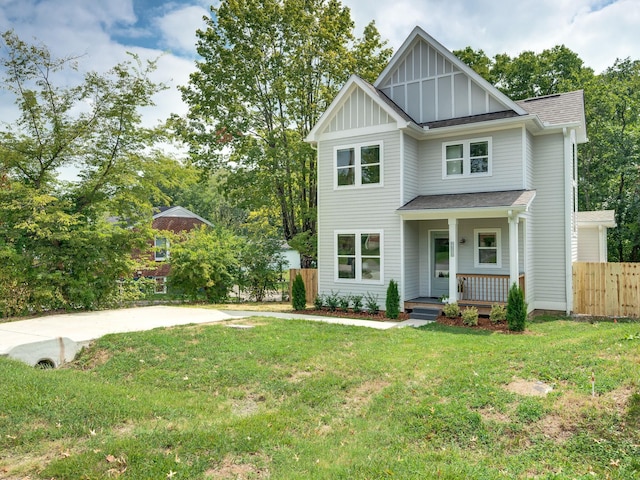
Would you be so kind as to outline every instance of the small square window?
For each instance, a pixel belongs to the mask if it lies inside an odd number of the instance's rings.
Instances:
[[[491,175],[491,139],[486,140],[465,141],[449,144],[443,143],[443,178],[452,177],[467,177],[477,175]]]
[[[367,144],[346,148],[339,148],[335,150],[336,184],[337,187],[370,185],[376,185],[381,183],[382,170],[381,151],[381,144]]]
[[[481,267],[497,268],[501,267],[501,243],[500,232],[499,228],[494,230],[474,230],[475,240],[475,267]]]

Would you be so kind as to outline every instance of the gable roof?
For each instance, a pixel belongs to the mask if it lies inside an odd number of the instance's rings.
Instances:
[[[176,223],[176,219],[189,219],[189,224],[202,223],[212,226],[211,222],[203,218],[183,207],[179,206],[175,206],[173,207],[158,207],[158,213],[153,215],[153,220],[165,219],[164,223],[168,223],[172,222]]]
[[[575,91],[539,97],[535,97],[515,102],[528,112],[537,116],[545,126],[556,126],[569,125],[576,126],[577,130],[577,139],[579,143],[583,143],[587,141],[586,132],[586,121],[584,109],[584,94],[583,90]]]
[[[383,93],[374,87],[368,82],[353,73],[348,80],[308,134],[304,141],[314,144],[318,142],[318,138],[328,125],[336,111],[347,101],[352,93],[357,90],[361,91],[387,114],[390,116],[391,120],[397,123],[398,128],[405,128],[411,125],[417,126],[407,113],[400,108],[390,99]]]
[[[432,120],[445,120],[450,118],[463,117],[485,113],[493,113],[497,111],[510,110],[522,116],[528,112],[487,81],[421,28],[416,26],[375,82],[373,86],[384,91],[394,91],[389,95],[392,100],[399,101],[401,108],[403,104],[402,99],[407,100],[407,109],[415,108],[415,102],[408,102],[408,89],[410,84],[415,96],[420,89],[424,100],[425,90],[430,90],[429,95],[435,95],[435,90],[426,88],[425,82],[436,82],[445,89],[449,89],[454,98],[453,91],[457,89],[460,98],[456,100],[457,104],[447,114],[439,115],[435,118],[414,118],[419,124]],[[488,95],[485,105],[472,106],[472,98],[477,98],[481,92]],[[395,88],[400,88],[397,99]],[[447,80],[441,84],[446,77],[451,77],[451,81]],[[426,108],[426,104],[421,107]]]

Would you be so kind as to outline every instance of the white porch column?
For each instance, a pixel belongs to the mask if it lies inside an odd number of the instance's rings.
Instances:
[[[519,217],[510,211],[508,220],[509,224],[509,254],[510,276],[509,289],[515,283],[519,286],[519,251],[518,228]]]
[[[449,302],[456,302],[458,297],[457,293],[457,253],[458,237],[457,230],[458,220],[455,218],[448,219],[449,233]]]

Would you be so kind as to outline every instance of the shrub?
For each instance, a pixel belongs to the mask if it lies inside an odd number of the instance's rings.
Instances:
[[[473,306],[465,308],[462,312],[462,319],[464,324],[470,326],[478,326],[478,309]]]
[[[324,304],[324,299],[322,295],[321,294],[317,294],[314,300],[314,306],[316,310],[320,310],[323,308]]]
[[[506,319],[506,307],[503,305],[497,304],[492,305],[489,318],[492,323],[503,323]]]
[[[292,303],[294,310],[304,310],[306,307],[306,289],[301,275],[297,274],[294,280],[292,287]]]
[[[357,313],[361,312],[363,307],[363,296],[361,295],[353,295],[351,298],[353,311]]]
[[[349,295],[345,295],[347,296],[340,297],[338,301],[339,306],[341,310],[346,311],[348,311],[350,303],[351,303],[351,298]]]
[[[456,301],[452,303],[448,303],[444,305],[443,310],[444,315],[449,318],[454,318],[458,317],[460,313],[460,309]]]
[[[367,293],[365,297],[366,308],[371,314],[375,314],[379,313],[379,311],[378,296],[370,293]]]
[[[325,298],[325,303],[329,311],[333,312],[337,310],[339,303],[339,292],[334,292],[332,289],[331,293],[326,295]]]
[[[399,315],[400,300],[397,283],[392,279],[389,283],[387,291],[386,300],[386,307],[385,314],[387,318],[393,319],[397,319]]]
[[[527,313],[527,305],[524,299],[524,294],[522,290],[518,285],[514,283],[509,290],[506,311],[506,318],[509,330],[516,331],[524,331],[525,327]]]

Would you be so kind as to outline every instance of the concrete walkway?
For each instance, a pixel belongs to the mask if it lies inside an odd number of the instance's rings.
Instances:
[[[234,320],[257,316],[305,320],[382,329],[410,326],[419,327],[429,322],[411,320],[400,322],[387,322],[316,316],[288,313],[218,310],[193,307],[152,306],[124,309],[45,316],[26,320],[4,323],[0,323],[0,356],[4,355],[21,360],[31,365],[39,364],[55,367],[72,360],[80,349],[91,341],[109,333],[121,333],[181,325],[209,323]]]

